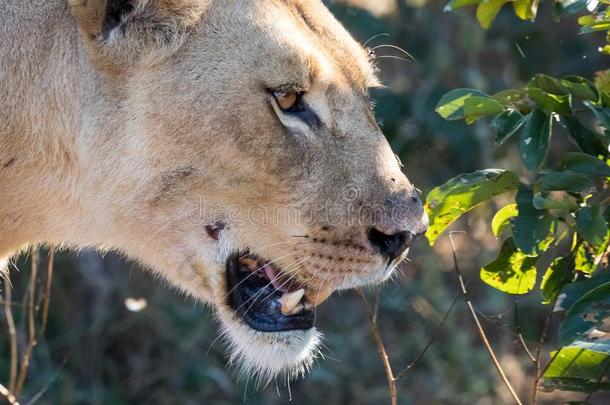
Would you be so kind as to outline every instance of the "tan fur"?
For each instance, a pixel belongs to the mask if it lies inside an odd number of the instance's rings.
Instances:
[[[224,262],[231,251],[247,249],[273,261],[315,289],[330,284],[337,290],[379,281],[387,277],[383,261],[366,242],[366,231],[371,224],[389,233],[404,229],[418,234],[426,225],[421,205],[374,120],[368,104],[367,87],[379,85],[365,53],[318,0],[136,0],[134,9],[114,31],[104,34],[105,0],[42,0],[26,2],[7,0],[0,11],[0,233],[0,258],[8,257],[31,244],[48,243],[118,249],[146,264],[179,288],[215,307],[227,327],[244,328],[225,305]],[[306,89],[305,99],[324,124],[315,130],[280,112],[270,99],[269,90],[290,84]],[[259,333],[253,341],[234,344],[264,346],[277,340]],[[217,242],[206,233],[207,224],[225,223]],[[274,365],[254,364],[273,373],[290,368],[290,364]],[[249,353],[240,353],[247,363]]]

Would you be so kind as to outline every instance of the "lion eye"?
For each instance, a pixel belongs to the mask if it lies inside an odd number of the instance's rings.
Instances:
[[[279,107],[284,111],[288,111],[294,109],[297,105],[299,98],[301,94],[296,92],[273,91],[273,95]]]

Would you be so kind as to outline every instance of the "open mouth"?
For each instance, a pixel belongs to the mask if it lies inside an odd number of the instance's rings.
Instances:
[[[275,332],[295,330],[306,330],[314,327],[314,308],[328,298],[333,291],[329,289],[308,289],[305,284],[296,280],[268,261],[263,260],[250,253],[235,253],[228,258],[226,263],[227,275],[227,293],[228,304],[243,321],[253,329],[264,332]]]

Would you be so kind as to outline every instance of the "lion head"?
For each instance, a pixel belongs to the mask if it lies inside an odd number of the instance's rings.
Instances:
[[[70,197],[63,202],[64,217],[55,215],[52,221],[61,221],[52,237],[74,244],[92,244],[119,249],[149,266],[181,290],[215,308],[231,350],[231,359],[265,379],[279,374],[298,375],[311,364],[319,337],[314,325],[316,307],[335,291],[378,283],[388,278],[404,257],[412,240],[426,229],[427,221],[419,194],[401,171],[401,166],[377,124],[369,100],[368,89],[380,86],[368,52],[348,34],[319,0],[283,0],[69,0],[75,39],[61,42],[72,51],[64,67],[73,77],[77,101],[70,104],[70,117],[76,116],[68,145],[70,160],[63,175],[70,179]]]

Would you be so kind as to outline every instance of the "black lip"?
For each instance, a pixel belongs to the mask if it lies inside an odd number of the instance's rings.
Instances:
[[[227,290],[228,294],[227,299],[229,305],[241,319],[253,329],[264,332],[274,332],[311,329],[314,324],[314,314],[313,310],[303,311],[296,315],[286,316],[281,313],[281,305],[278,300],[283,294],[272,286],[266,278],[262,278],[256,275],[249,276],[251,272],[243,269],[238,260],[245,255],[253,256],[244,252],[232,254],[227,260],[226,265]]]

